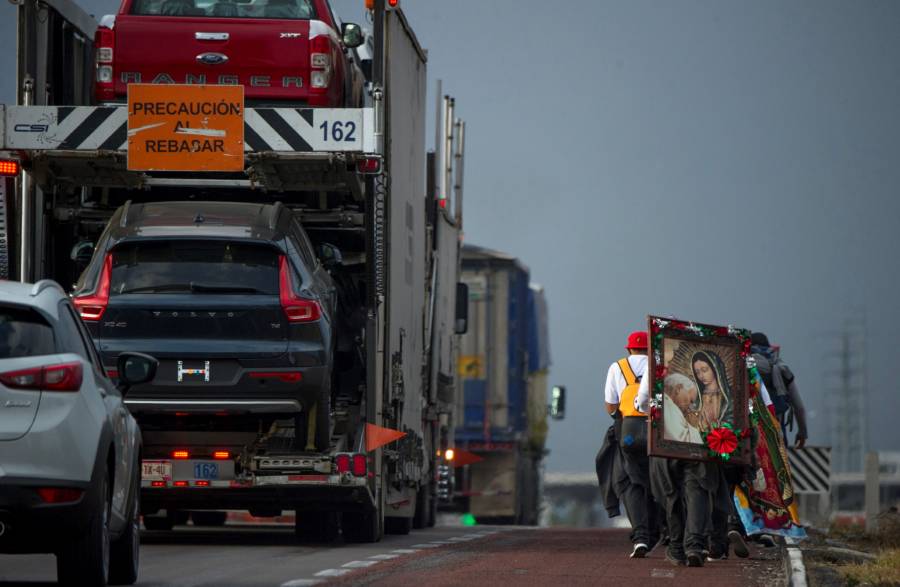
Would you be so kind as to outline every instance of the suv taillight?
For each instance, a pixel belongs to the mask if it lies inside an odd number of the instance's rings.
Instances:
[[[94,293],[73,298],[73,302],[77,309],[82,320],[90,322],[95,322],[100,320],[104,313],[108,305],[112,264],[112,254],[107,254],[99,277],[97,286]]]
[[[79,391],[83,380],[83,369],[80,362],[73,362],[0,373],[0,381],[8,388],[26,390],[64,391]]]
[[[328,105],[325,96],[330,85],[333,70],[331,41],[327,35],[321,35],[311,38],[309,42],[310,60],[310,96],[309,101],[311,105]]]
[[[115,34],[112,28],[101,26],[96,29],[94,41],[95,55],[95,99],[99,102],[108,102],[115,99],[115,86],[113,61],[114,57]]]
[[[281,304],[289,323],[311,322],[319,320],[321,316],[321,309],[316,301],[299,297],[294,291],[291,271],[287,257],[283,255],[279,259],[280,299]]]

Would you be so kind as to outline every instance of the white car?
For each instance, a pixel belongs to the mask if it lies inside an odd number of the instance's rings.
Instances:
[[[118,359],[118,387],[109,379],[91,341],[72,304],[58,284],[49,280],[30,285],[0,280],[0,553],[56,553],[59,582],[81,585],[132,584],[137,580],[139,555],[139,512],[141,461],[141,435],[137,425],[122,401],[127,386],[151,380],[158,364],[151,356],[124,352]]]

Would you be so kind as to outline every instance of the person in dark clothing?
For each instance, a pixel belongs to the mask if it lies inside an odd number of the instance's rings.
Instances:
[[[777,349],[770,345],[768,337],[763,332],[754,332],[751,336],[751,348],[760,376],[769,392],[773,403],[776,415],[781,425],[785,446],[789,446],[788,435],[788,430],[793,430],[794,418],[797,422],[798,428],[794,446],[801,449],[805,444],[808,437],[805,409],[796,383],[796,379],[792,371],[780,358]]]
[[[625,509],[632,527],[631,539],[633,546],[631,558],[644,558],[659,539],[658,509],[650,492],[649,463],[645,445],[637,444],[632,435],[621,432],[625,421],[630,418],[629,424],[646,427],[647,414],[636,409],[634,402],[638,387],[646,369],[647,361],[647,334],[641,330],[630,334],[626,347],[629,355],[612,364],[608,371],[604,395],[607,411],[615,420],[617,454],[613,460],[612,487]]]

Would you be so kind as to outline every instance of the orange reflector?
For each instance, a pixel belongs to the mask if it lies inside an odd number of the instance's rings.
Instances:
[[[368,157],[357,161],[357,172],[361,174],[377,174],[381,172],[381,157]]]
[[[198,480],[194,482],[194,485],[200,487],[209,487],[211,483],[207,480]]]
[[[186,450],[176,450],[172,452],[172,458],[177,459],[188,459],[189,457],[189,452]]]
[[[151,487],[166,487],[166,482],[161,480],[154,480],[156,481],[151,481]]]
[[[405,436],[407,433],[367,423],[365,427],[366,451],[369,452]]]
[[[0,176],[9,177],[14,177],[18,175],[20,170],[20,165],[18,161],[12,160],[0,160]]]
[[[442,198],[438,200],[438,204],[441,209],[446,209],[447,207],[447,199],[443,198]]]
[[[231,455],[229,451],[214,451],[213,455],[214,459],[229,459]]]
[[[174,481],[173,485],[176,487],[186,487],[188,486],[188,482],[183,480],[177,480],[179,481]]]

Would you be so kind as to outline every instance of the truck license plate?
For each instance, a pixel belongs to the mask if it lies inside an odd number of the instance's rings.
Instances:
[[[209,462],[194,463],[194,478],[199,479],[214,480],[219,478],[219,466],[217,463]]]
[[[171,462],[165,461],[146,461],[142,461],[142,478],[146,480],[162,480],[171,478],[172,474],[172,466]]]

